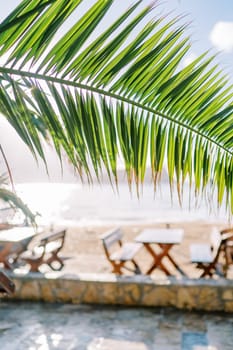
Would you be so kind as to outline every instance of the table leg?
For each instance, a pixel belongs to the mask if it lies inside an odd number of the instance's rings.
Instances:
[[[187,276],[186,275],[184,272],[175,261],[171,256],[169,253],[169,251],[172,247],[172,245],[170,245],[166,255],[167,257],[174,266],[178,272],[179,271],[183,276]],[[164,250],[165,249],[164,245],[160,244],[160,248]]]
[[[146,248],[153,258],[154,260],[154,262],[150,269],[148,270],[146,274],[148,275],[152,273],[152,271],[156,268],[160,268],[166,275],[170,276],[171,274],[168,270],[164,265],[162,262],[163,257],[166,256],[167,252],[170,248],[171,247],[165,247],[165,248],[161,253],[157,254],[155,252],[151,247],[149,244],[144,243],[145,248]]]

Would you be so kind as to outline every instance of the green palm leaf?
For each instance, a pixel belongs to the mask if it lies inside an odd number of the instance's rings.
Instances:
[[[29,223],[33,225],[37,224],[35,222],[36,215],[32,213],[32,212],[24,202],[13,192],[8,189],[1,186],[0,189],[0,198],[3,202],[7,204],[13,209],[18,211],[20,210],[24,215],[28,223]]]
[[[18,8],[0,24],[0,54],[6,63],[0,66],[0,110],[35,155],[44,158],[42,143],[41,139],[49,136],[62,162],[64,151],[76,168],[81,178],[85,176],[91,183],[94,173],[100,182],[104,168],[112,183],[117,183],[117,161],[119,156],[123,157],[129,186],[134,180],[138,190],[144,179],[147,163],[150,162],[152,180],[156,186],[161,176],[163,165],[167,165],[171,189],[175,177],[180,201],[182,200],[182,188],[187,178],[191,185],[193,181],[197,195],[216,188],[219,205],[225,198],[228,209],[233,212],[232,165],[233,138],[232,121],[233,104],[232,99],[232,88],[225,77],[214,63],[215,58],[205,53],[183,69],[182,61],[190,46],[189,39],[185,35],[186,27],[177,19],[167,20],[161,17],[150,20],[150,13],[157,13],[157,6],[148,6],[141,10],[144,1],[138,1],[100,34],[100,27],[114,0],[97,0],[85,13],[79,12],[79,8],[89,2],[82,0],[23,0]],[[77,20],[68,30],[64,25],[71,14],[76,14]]]

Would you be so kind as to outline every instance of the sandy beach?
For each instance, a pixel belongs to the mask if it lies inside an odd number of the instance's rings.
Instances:
[[[105,257],[100,235],[114,227],[112,226],[88,226],[84,227],[68,227],[65,244],[61,255],[68,258],[65,263],[65,267],[63,271],[69,273],[111,273],[111,266]],[[189,252],[189,247],[191,243],[198,242],[209,242],[211,232],[215,228],[223,229],[229,225],[216,222],[200,221],[194,222],[182,222],[170,223],[170,228],[182,228],[184,231],[184,235],[182,244],[173,247],[171,251],[172,255],[178,263],[180,267],[184,270],[188,277],[195,278],[200,275],[200,271],[194,265],[190,263]],[[166,228],[166,224],[138,225],[121,226],[124,236],[124,241],[133,241],[136,236],[145,228]],[[145,248],[142,248],[135,258],[141,268],[142,272],[146,271],[150,265],[152,260]],[[164,273],[159,270],[155,270],[153,273],[156,277],[161,278],[166,277]],[[179,274],[167,261],[166,263],[172,273],[178,278]],[[126,275],[131,273],[126,271]],[[231,272],[230,270],[229,277],[230,279]]]

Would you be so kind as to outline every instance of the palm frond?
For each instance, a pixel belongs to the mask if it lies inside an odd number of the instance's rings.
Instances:
[[[195,191],[197,195],[216,187],[219,205],[225,198],[228,209],[233,212],[233,200],[232,177],[233,171],[232,88],[223,74],[215,63],[215,57],[205,53],[182,69],[182,61],[190,47],[189,39],[185,34],[187,27],[176,18],[170,20],[160,17],[150,20],[151,13],[156,13],[157,5],[142,7],[144,1],[138,1],[117,19],[106,29],[100,33],[99,29],[114,0],[99,0],[82,14],[78,12],[81,5],[89,3],[84,0],[59,0],[55,1],[23,0],[17,9],[0,24],[0,56],[5,59],[5,64],[0,67],[0,109],[34,154],[44,158],[41,136],[44,130],[48,133],[61,160],[64,151],[76,168],[82,179],[84,175],[92,182],[93,170],[100,182],[102,170],[106,170],[112,183],[117,183],[117,161],[119,154],[123,157],[128,180],[130,187],[134,179],[137,189],[144,180],[147,163],[150,160],[151,174],[155,187],[161,176],[163,165],[167,165],[171,189],[175,178],[179,196],[181,201],[183,185],[187,178],[191,184],[194,180]],[[58,38],[59,28],[67,22],[69,15],[78,13],[76,22]]]
[[[1,184],[0,189],[0,200],[4,202],[4,205],[7,205],[14,210],[18,212],[22,212],[24,216],[27,223],[31,225],[36,225],[36,216],[39,214],[34,214],[29,208],[16,194],[16,193],[11,191],[4,186],[4,188]]]

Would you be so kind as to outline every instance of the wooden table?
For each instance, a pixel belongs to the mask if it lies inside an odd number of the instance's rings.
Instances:
[[[3,263],[4,267],[8,269],[11,269],[12,267],[9,261],[9,256],[11,255],[15,255],[16,257],[21,253],[27,248],[27,246],[32,239],[38,232],[34,228],[30,227],[16,227],[14,228],[0,231],[0,263]]]
[[[159,268],[167,275],[172,275],[168,269],[165,265],[164,258],[167,257],[174,267],[183,275],[186,275],[171,256],[170,251],[174,245],[181,244],[184,233],[182,229],[160,229],[145,229],[135,238],[136,242],[142,243],[153,258],[153,264],[149,269],[146,274],[151,274],[154,269]],[[152,247],[153,244],[158,246],[160,248],[160,252],[156,252]]]

